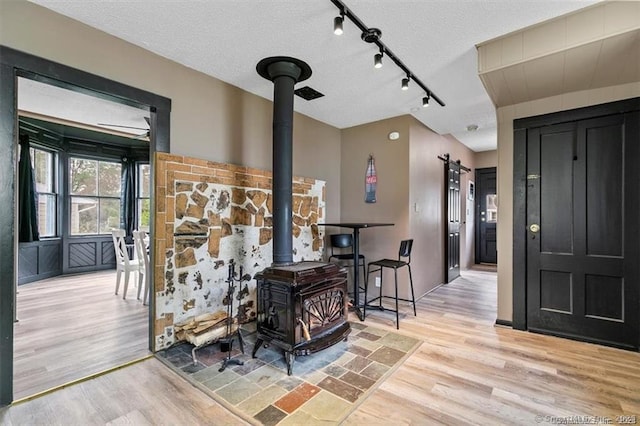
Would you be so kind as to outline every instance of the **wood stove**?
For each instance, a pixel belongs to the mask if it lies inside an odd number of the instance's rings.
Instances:
[[[258,74],[274,83],[273,118],[273,265],[257,274],[257,304],[258,312],[257,339],[252,354],[254,358],[262,343],[271,343],[285,350],[288,375],[292,373],[292,366],[296,355],[306,355],[325,348],[347,337],[351,328],[347,320],[347,283],[345,270],[336,265],[318,262],[293,262],[292,245],[292,140],[294,84],[309,78],[312,72],[308,64],[296,58],[277,56],[262,59],[256,66]]]
[[[351,330],[347,320],[347,271],[336,264],[306,261],[287,266],[268,268],[256,275],[258,289],[257,298],[258,320],[257,327],[257,338],[252,354],[254,358],[261,345],[271,343],[285,350],[288,374],[291,375],[293,363],[297,355],[308,355],[346,339]]]

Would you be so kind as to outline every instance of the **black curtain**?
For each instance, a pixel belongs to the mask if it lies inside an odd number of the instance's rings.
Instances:
[[[126,231],[126,235],[125,239],[127,243],[131,243],[133,239],[132,233],[135,228],[135,179],[135,162],[128,159],[124,158],[122,162],[121,187],[122,188],[121,203],[121,222],[120,227]]]
[[[19,139],[20,145],[20,153],[18,177],[19,187],[19,242],[30,242],[39,240],[37,205],[36,200],[37,196],[35,188],[34,175],[31,163],[29,137],[28,135],[20,135]]]

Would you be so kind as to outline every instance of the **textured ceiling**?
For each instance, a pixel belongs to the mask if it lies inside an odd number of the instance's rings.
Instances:
[[[297,111],[338,128],[344,128],[409,113],[439,134],[451,134],[476,152],[496,148],[496,124],[495,109],[480,80],[477,71],[476,44],[595,3],[591,0],[344,0],[347,6],[365,25],[382,29],[382,40],[447,106],[441,107],[434,103],[428,108],[420,108],[423,92],[413,83],[407,91],[399,90],[403,72],[388,60],[381,69],[373,69],[373,56],[377,51],[376,46],[362,42],[358,28],[346,19],[343,36],[335,36],[332,31],[333,19],[339,12],[330,0],[218,0],[198,1],[176,0],[79,1],[75,0],[30,0],[39,4],[262,97],[272,99],[273,86],[257,75],[254,65],[266,56],[292,56],[306,61],[314,71],[312,77],[304,83],[323,93],[324,97],[309,102],[296,97],[295,107]],[[466,129],[469,124],[478,124],[478,131],[468,133]]]

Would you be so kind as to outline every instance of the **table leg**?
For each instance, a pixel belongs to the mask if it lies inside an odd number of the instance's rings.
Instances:
[[[360,309],[359,290],[359,228],[353,228],[353,251],[354,257],[353,261],[354,269],[353,277],[354,285],[354,303],[353,307],[360,320],[363,321],[364,319],[364,315]]]

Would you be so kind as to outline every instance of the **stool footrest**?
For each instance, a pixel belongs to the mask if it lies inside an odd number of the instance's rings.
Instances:
[[[374,307],[372,308],[378,307],[375,305],[371,305],[371,303],[382,298],[385,299],[390,299],[395,300],[397,299],[393,296],[379,296],[375,298],[365,302],[366,306],[369,307]],[[397,298],[398,301],[413,303],[413,299],[409,299]],[[393,310],[395,313],[395,309],[387,309],[389,310]]]

